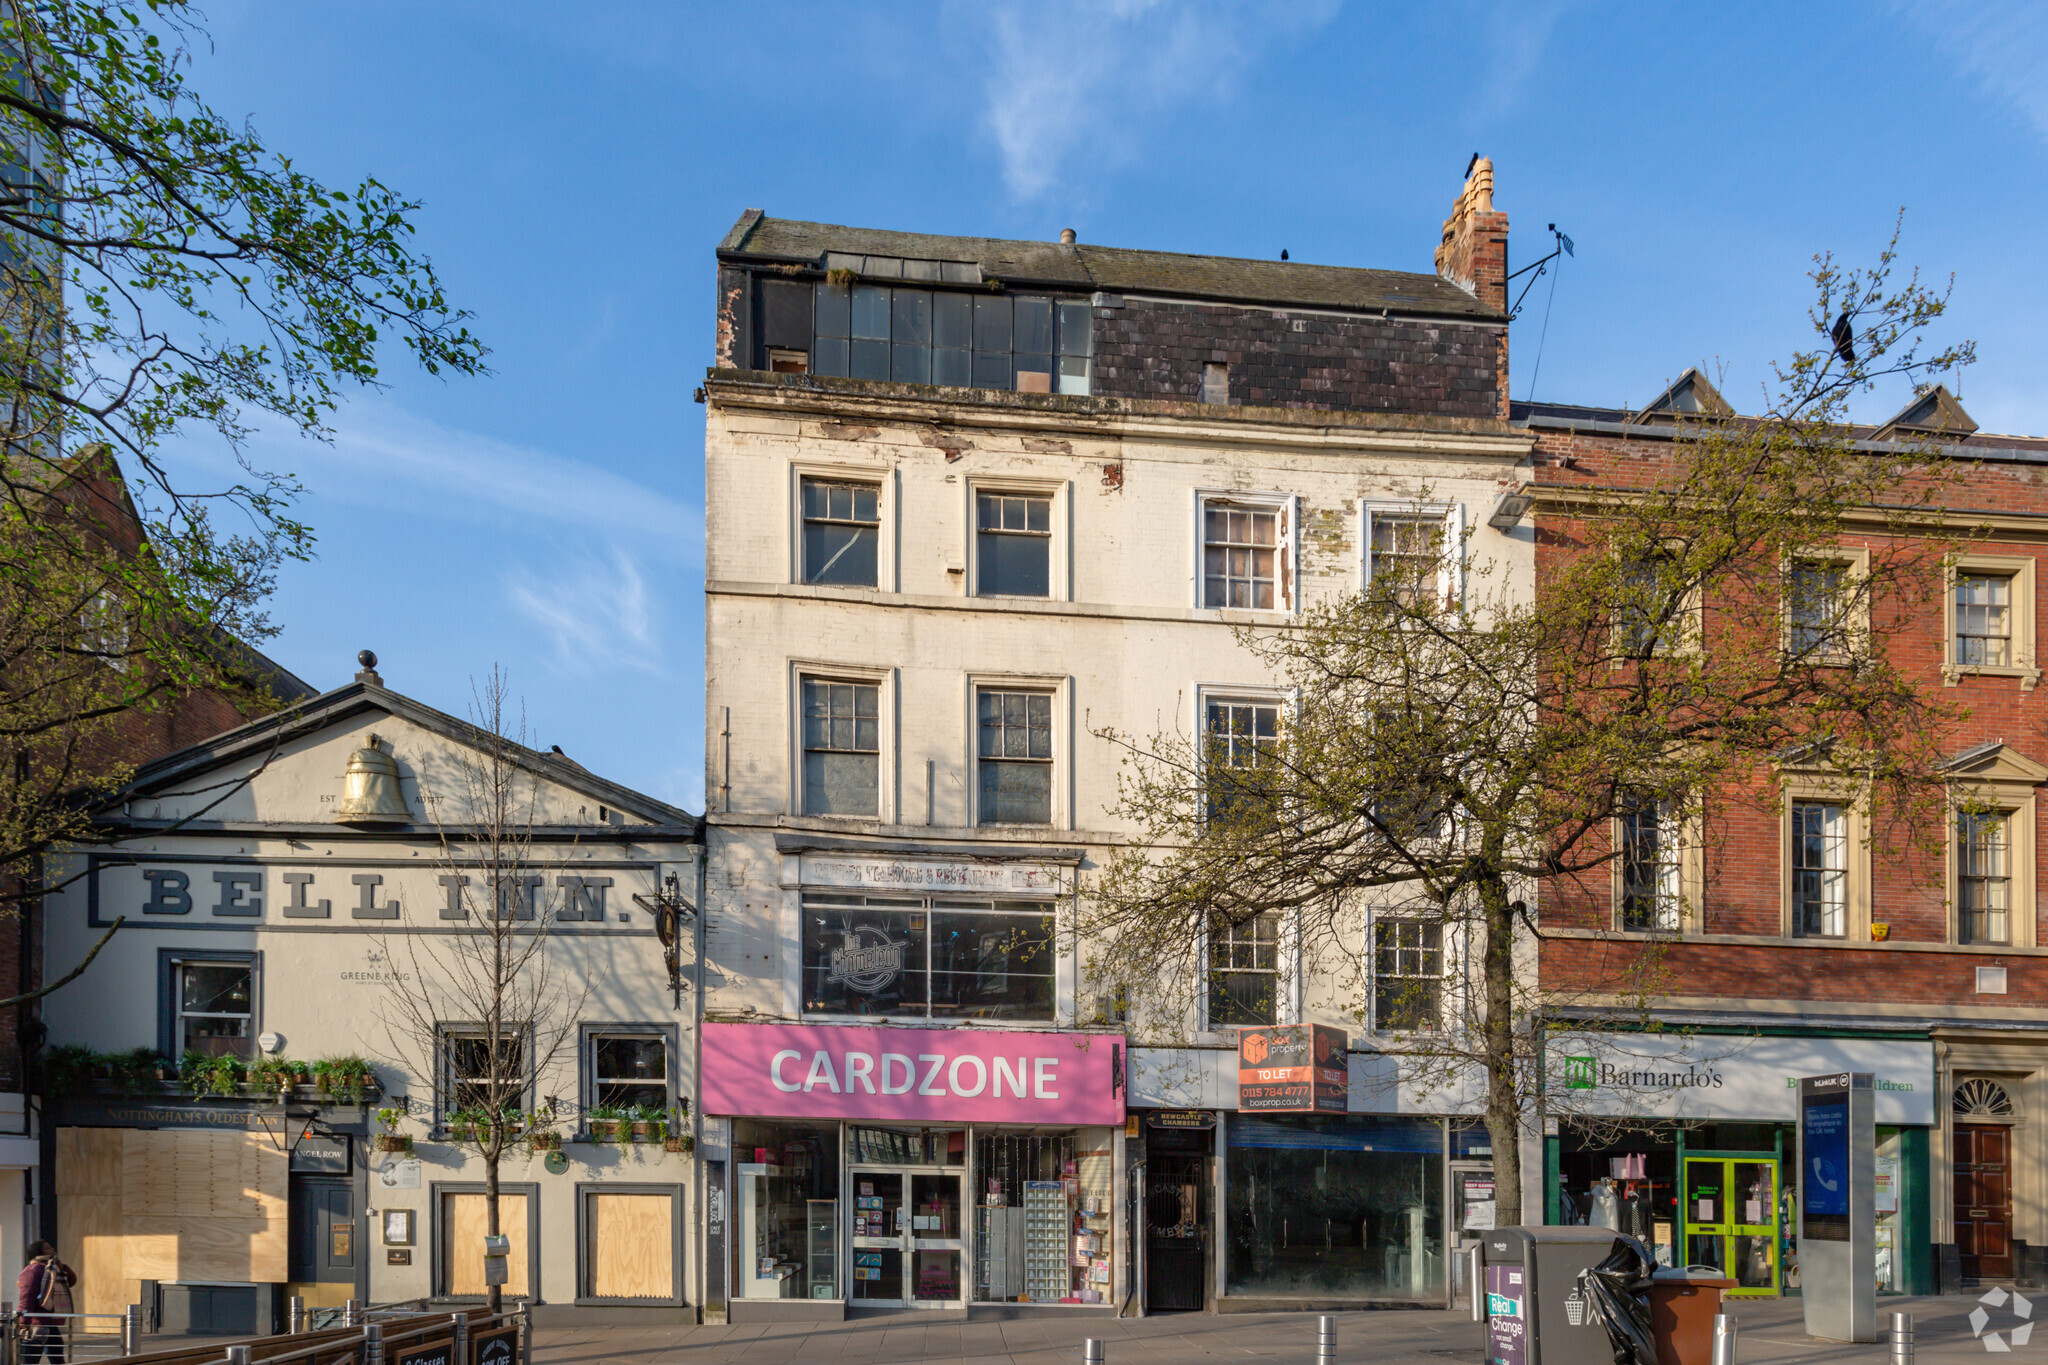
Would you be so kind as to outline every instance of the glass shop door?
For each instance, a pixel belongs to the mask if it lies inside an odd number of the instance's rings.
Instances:
[[[957,1170],[936,1171],[904,1168],[853,1167],[850,1173],[850,1272],[848,1303],[856,1307],[954,1308],[964,1306],[963,1266],[966,1247],[962,1229],[964,1174]]]
[[[1713,1269],[1736,1283],[1729,1296],[1777,1296],[1780,1292],[1780,1207],[1778,1195],[1779,1169],[1775,1159],[1767,1157],[1698,1156],[1686,1154],[1682,1209],[1686,1265]]]

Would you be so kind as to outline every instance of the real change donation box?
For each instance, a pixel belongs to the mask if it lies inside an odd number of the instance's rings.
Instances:
[[[1608,1228],[1520,1226],[1487,1231],[1481,1246],[1486,1295],[1488,1365],[1613,1365],[1614,1355],[1607,1331],[1597,1322],[1581,1289],[1580,1272],[1598,1265],[1613,1250],[1617,1234]]]

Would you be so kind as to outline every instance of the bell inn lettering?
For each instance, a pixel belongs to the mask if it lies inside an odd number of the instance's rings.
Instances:
[[[260,863],[251,859],[167,866],[95,858],[89,881],[89,924],[105,925],[124,913],[135,923],[188,924],[198,921],[228,926],[291,921],[461,921],[485,912],[493,897],[488,876],[435,869],[371,869]],[[630,892],[636,884],[655,885],[655,868],[624,876],[544,871],[504,879],[496,889],[496,915],[526,921],[551,912],[556,922],[602,924],[619,908],[618,921],[629,921]]]

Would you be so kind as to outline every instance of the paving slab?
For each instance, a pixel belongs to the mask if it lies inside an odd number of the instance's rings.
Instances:
[[[910,1313],[825,1323],[537,1329],[534,1365],[970,1365],[1080,1365],[1084,1338],[1104,1340],[1107,1365],[1204,1365],[1208,1362],[1257,1361],[1314,1365],[1317,1314],[1181,1314],[1136,1318],[1038,1316],[1000,1320],[935,1320]],[[1739,1324],[1738,1365],[1886,1365],[1890,1350],[1884,1332],[1890,1312],[1906,1311],[1915,1317],[1916,1365],[1982,1365],[1988,1356],[2002,1357],[1997,1365],[2048,1365],[2048,1322],[2037,1341],[2030,1332],[2014,1334],[2037,1316],[2030,1302],[2016,1299],[1990,1306],[1973,1295],[1879,1300],[1880,1341],[1862,1344],[1826,1342],[1806,1336],[1800,1299],[1731,1301],[1730,1312]],[[1338,1365],[1482,1365],[1484,1332],[1464,1311],[1406,1310],[1338,1312]],[[1988,1315],[1980,1332],[1970,1316],[1981,1305]],[[2048,1294],[2038,1314],[2048,1319]]]

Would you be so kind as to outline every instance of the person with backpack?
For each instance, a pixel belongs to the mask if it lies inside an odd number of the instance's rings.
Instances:
[[[65,1365],[65,1345],[63,1317],[73,1313],[72,1287],[76,1284],[76,1274],[58,1259],[54,1247],[47,1240],[38,1240],[29,1247],[29,1260],[17,1278],[17,1308],[21,1311],[22,1365],[36,1365],[40,1362]]]

